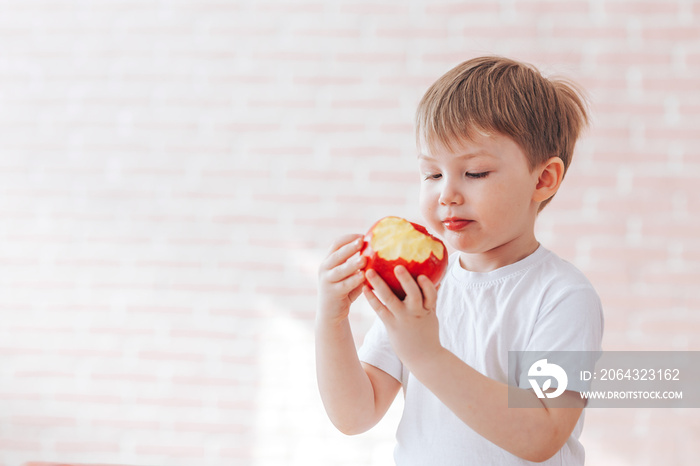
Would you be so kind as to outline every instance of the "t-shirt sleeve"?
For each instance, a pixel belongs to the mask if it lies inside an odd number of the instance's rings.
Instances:
[[[376,367],[390,375],[400,382],[402,378],[403,365],[392,349],[385,326],[381,320],[377,318],[365,337],[363,343],[358,351],[358,356],[361,361]]]
[[[563,290],[560,294],[543,303],[520,366],[518,386],[522,388],[532,388],[528,376],[528,371],[536,360],[549,357],[548,364],[555,363],[562,367],[571,375],[576,375],[582,370],[592,370],[601,350],[604,323],[601,301],[591,285],[581,285]],[[589,389],[589,383],[581,381],[579,377],[569,376],[567,390],[583,392]],[[556,387],[556,379],[551,386]]]

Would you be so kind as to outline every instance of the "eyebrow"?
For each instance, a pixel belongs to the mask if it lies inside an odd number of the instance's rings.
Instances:
[[[465,153],[456,155],[457,158],[464,158],[469,159],[479,157],[494,157],[492,153],[482,150],[477,151]],[[419,153],[418,155],[418,159],[424,159],[430,161],[436,160],[435,158],[425,154]]]

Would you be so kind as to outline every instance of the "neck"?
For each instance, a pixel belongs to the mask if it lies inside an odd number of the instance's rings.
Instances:
[[[483,252],[473,253],[460,252],[460,266],[465,269],[473,272],[484,273],[492,271],[519,261],[527,257],[536,251],[539,246],[534,234],[524,237],[518,237],[495,248]]]

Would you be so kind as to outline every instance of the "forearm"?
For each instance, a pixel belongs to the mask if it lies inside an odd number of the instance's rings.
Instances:
[[[318,317],[316,324],[316,357],[317,377],[320,394],[327,413],[334,425],[343,433],[354,434],[366,431],[376,423],[375,414],[375,399],[372,385],[358,358],[349,322],[346,318],[338,322],[328,322]]]
[[[431,358],[412,364],[409,368],[415,377],[433,393],[464,422],[481,435],[495,444],[517,456],[532,461],[542,461],[550,457],[559,450],[571,433],[562,431],[561,424],[554,419],[552,411],[544,407],[540,400],[529,390],[515,390],[519,406],[531,406],[531,408],[508,408],[508,385],[486,377],[465,363],[448,351],[443,349]],[[575,415],[574,411],[566,415]]]

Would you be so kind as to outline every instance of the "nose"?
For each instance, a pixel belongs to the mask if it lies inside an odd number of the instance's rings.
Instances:
[[[459,205],[464,202],[464,198],[462,194],[458,188],[459,188],[455,182],[448,179],[444,179],[440,195],[439,201],[441,205]]]

